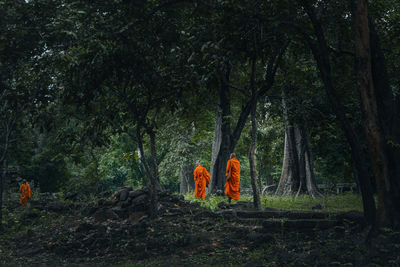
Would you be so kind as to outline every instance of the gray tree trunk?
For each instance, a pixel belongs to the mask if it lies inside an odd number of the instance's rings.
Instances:
[[[295,195],[296,197],[301,194],[307,193],[314,198],[322,195],[319,191],[316,185],[314,172],[313,169],[313,162],[309,138],[308,137],[304,126],[296,122],[293,126],[289,121],[289,108],[287,102],[288,95],[286,91],[284,91],[282,101],[286,127],[285,132],[284,155],[281,178],[274,196],[282,196]]]
[[[218,107],[215,125],[214,128],[214,136],[212,146],[211,164],[210,167],[210,175],[211,177],[210,188],[213,188],[216,180],[217,172],[217,168],[216,163],[218,155],[220,150],[222,138],[222,133],[221,129],[222,121],[222,111],[220,107]]]
[[[193,166],[190,164],[183,164],[181,167],[181,173],[180,190],[180,194],[184,195],[191,191],[194,191],[195,187],[195,184],[193,174]]]

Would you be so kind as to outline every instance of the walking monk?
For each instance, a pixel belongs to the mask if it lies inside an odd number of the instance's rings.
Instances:
[[[240,176],[240,163],[236,158],[235,152],[230,155],[230,160],[228,160],[226,170],[226,174],[227,180],[225,186],[225,193],[228,197],[229,204],[230,202],[231,204],[231,199],[235,199],[237,201],[239,200],[239,196]]]
[[[23,206],[27,206],[28,202],[28,198],[29,200],[31,197],[31,190],[29,184],[27,184],[25,179],[23,179],[22,184],[20,187],[19,191],[21,194],[20,200],[20,204]]]
[[[206,169],[207,168],[202,167],[200,163],[198,162],[196,162],[196,168],[194,171],[195,189],[195,197],[205,199],[205,188],[208,187],[208,186],[210,182],[210,175]]]

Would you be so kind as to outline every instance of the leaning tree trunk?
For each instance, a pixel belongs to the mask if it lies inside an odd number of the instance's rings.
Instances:
[[[190,164],[183,164],[181,167],[181,171],[180,190],[180,194],[184,195],[191,191],[194,191],[195,187],[195,184],[193,174],[193,166]]]
[[[371,19],[369,22],[370,30],[371,62],[372,77],[377,105],[378,119],[382,129],[384,142],[383,143],[386,156],[388,172],[388,178],[391,184],[391,198],[394,198],[389,202],[396,203],[400,203],[400,121],[400,93],[395,96],[389,83],[385,57],[381,47],[379,37],[374,26],[374,24]],[[395,217],[399,218],[400,210],[395,211]]]
[[[316,15],[314,7],[309,4],[306,0],[297,0],[304,9],[309,17],[313,27],[316,39],[315,43],[306,32],[303,35],[308,43],[315,58],[326,93],[333,110],[350,146],[352,159],[356,171],[355,174],[356,178],[359,182],[362,195],[365,220],[370,224],[375,224],[376,212],[375,202],[373,196],[369,173],[366,165],[366,161],[360,141],[355,131],[345,113],[345,109],[339,100],[332,78],[330,61],[329,56],[329,51],[322,26]]]
[[[364,0],[354,0],[354,13],[355,39],[356,62],[357,86],[361,101],[362,110],[365,122],[364,127],[368,143],[368,147],[371,159],[372,166],[376,181],[378,196],[378,204],[377,215],[378,224],[382,226],[396,226],[400,225],[400,208],[398,207],[399,193],[398,182],[394,177],[389,177],[388,160],[388,154],[385,150],[386,146],[382,125],[378,118],[378,109],[372,75],[370,47],[370,36],[367,11],[367,2]]]

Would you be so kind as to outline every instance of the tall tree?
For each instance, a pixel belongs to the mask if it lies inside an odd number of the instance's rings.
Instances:
[[[345,109],[339,100],[338,94],[336,90],[332,76],[329,49],[323,28],[320,19],[316,16],[315,7],[306,0],[296,0],[305,11],[311,22],[313,31],[316,39],[315,42],[303,28],[297,28],[303,35],[310,48],[317,63],[318,69],[328,98],[333,110],[351,148],[352,161],[353,161],[355,168],[355,175],[359,182],[363,200],[364,214],[367,221],[372,224],[375,222],[376,214],[375,202],[374,202],[369,174],[367,170],[366,159],[362,149],[361,143],[359,137],[356,133],[349,120],[346,116]]]
[[[382,114],[379,122],[378,106],[376,93],[380,94],[382,100],[382,95],[389,92],[383,88],[379,91],[375,90],[371,64],[371,56],[370,33],[368,19],[368,14],[367,1],[363,0],[353,0],[353,14],[354,18],[356,62],[357,86],[361,100],[361,105],[365,121],[364,127],[373,169],[376,181],[378,196],[378,224],[385,226],[400,226],[400,209],[398,206],[400,199],[400,176],[396,175],[396,165],[392,164],[394,155],[390,145],[385,144],[385,134],[384,129],[387,129],[387,123],[384,123]],[[383,114],[385,109],[382,104],[380,110]],[[391,118],[393,110],[387,114]],[[386,130],[386,134],[390,136],[390,132]],[[394,101],[389,101],[390,107]],[[393,170],[388,169],[393,167]]]
[[[282,173],[275,195],[295,195],[296,197],[300,194],[307,193],[314,198],[322,195],[317,188],[315,178],[313,166],[314,165],[309,138],[303,122],[297,118],[293,118],[293,109],[290,104],[288,89],[283,89],[282,98],[282,104],[285,120],[285,129],[284,156],[282,166]]]

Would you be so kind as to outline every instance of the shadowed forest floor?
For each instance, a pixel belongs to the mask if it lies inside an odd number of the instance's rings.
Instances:
[[[368,244],[366,240],[369,229],[363,226],[362,213],[355,211],[341,213],[321,211],[283,211],[273,208],[268,208],[261,212],[251,211],[251,203],[243,201],[233,205],[221,203],[212,211],[193,202],[184,200],[181,196],[165,193],[160,194],[160,217],[154,220],[147,218],[146,211],[148,198],[145,191],[129,189],[125,199],[124,193],[107,196],[89,202],[76,199],[75,201],[51,198],[32,201],[30,208],[22,208],[14,201],[8,202],[3,210],[4,216],[4,230],[0,236],[0,266],[194,266],[375,266],[400,266],[400,232],[382,228]]]

